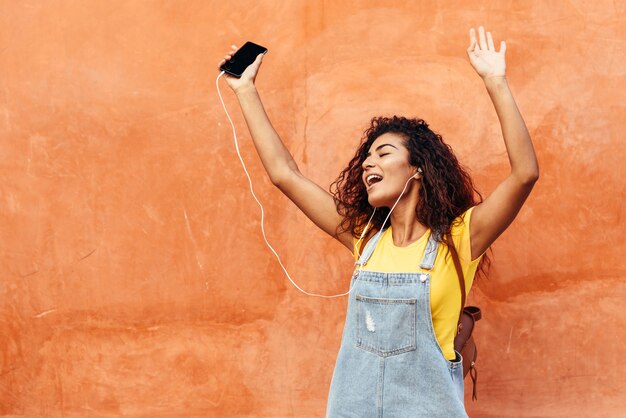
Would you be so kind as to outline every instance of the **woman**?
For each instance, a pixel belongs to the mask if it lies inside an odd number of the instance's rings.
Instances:
[[[484,253],[515,218],[538,178],[538,165],[530,137],[507,83],[505,75],[505,43],[496,51],[491,34],[480,27],[477,40],[475,29],[470,29],[470,45],[467,50],[470,62],[483,81],[498,115],[512,171],[484,201],[475,201],[473,183],[448,146],[422,120],[397,117],[373,119],[355,156],[331,187],[331,194],[303,176],[268,119],[254,84],[262,59],[261,54],[239,79],[227,76],[227,82],[237,96],[256,148],[272,182],[318,226],[354,253],[358,267],[353,275],[343,338],[331,384],[327,408],[328,417],[367,417],[464,416],[462,360],[453,345],[461,303],[460,286],[449,248],[453,246],[458,252],[468,293]]]

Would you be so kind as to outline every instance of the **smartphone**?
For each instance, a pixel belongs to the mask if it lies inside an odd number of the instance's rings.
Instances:
[[[249,65],[253,63],[258,55],[267,53],[268,49],[252,42],[248,41],[239,49],[235,53],[230,60],[226,61],[220,68],[224,72],[237,78],[240,78],[242,74]]]

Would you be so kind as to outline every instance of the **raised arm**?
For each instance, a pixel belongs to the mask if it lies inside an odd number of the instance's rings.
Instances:
[[[526,200],[539,176],[539,169],[533,145],[524,121],[516,104],[506,79],[505,51],[507,46],[503,40],[500,45],[500,51],[496,52],[491,34],[485,31],[483,27],[479,27],[479,37],[477,41],[475,29],[470,29],[470,45],[467,50],[471,64],[483,80],[488,93],[492,101],[499,119],[511,169],[510,173],[483,202],[474,209],[470,222],[472,259],[475,259],[487,250],[500,234],[511,224]]]
[[[239,79],[225,74],[226,81],[236,95],[256,149],[272,183],[286,195],[318,227],[341,242],[345,246],[352,251],[353,243],[351,234],[347,232],[337,235],[336,231],[342,220],[331,194],[301,174],[297,164],[273,127],[266,113],[254,83],[263,59],[262,53],[256,58],[255,62],[247,68]],[[234,44],[232,50],[220,63],[218,67],[233,55],[237,48]]]

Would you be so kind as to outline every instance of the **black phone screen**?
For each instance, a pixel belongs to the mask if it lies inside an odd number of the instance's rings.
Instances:
[[[224,72],[236,77],[239,78],[248,66],[253,63],[256,58],[259,54],[267,52],[267,48],[265,48],[252,42],[247,41],[240,49],[238,49],[230,60],[225,62],[220,68]]]

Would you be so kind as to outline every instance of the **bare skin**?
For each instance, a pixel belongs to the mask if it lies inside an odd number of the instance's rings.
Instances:
[[[404,145],[404,137],[396,133],[385,133],[377,138],[372,144],[369,151],[369,155],[362,164],[363,170],[363,179],[367,188],[369,203],[374,207],[392,207],[405,187],[407,180],[411,179],[405,191],[392,212],[390,218],[393,241],[396,246],[406,246],[417,240],[427,231],[427,227],[419,223],[415,214],[415,209],[419,203],[419,191],[421,187],[421,175],[416,168],[409,164],[409,151]],[[372,174],[383,176],[381,181],[368,186],[367,177]]]
[[[534,149],[527,129],[507,82],[505,58],[506,44],[502,41],[498,52],[495,48],[491,33],[479,27],[477,39],[476,32],[472,27],[469,34],[470,45],[467,49],[470,64],[481,78],[492,101],[501,125],[502,134],[510,162],[511,172],[482,203],[476,206],[471,217],[471,254],[473,260],[483,254],[512,222],[526,200],[539,176],[539,169]],[[254,63],[247,68],[240,79],[225,75],[226,81],[238,99],[257,151],[272,182],[310,219],[320,228],[336,239],[352,252],[354,247],[351,232],[335,233],[342,220],[331,194],[304,176],[269,121],[254,83],[264,56],[259,55]],[[402,144],[402,136],[389,132],[376,139],[369,150],[370,154],[363,164],[363,180],[368,190],[368,201],[375,207],[391,207],[400,195],[407,181],[414,176],[390,217],[394,245],[406,246],[420,238],[428,229],[416,219],[415,209],[419,203],[418,195],[421,176],[417,168],[408,163],[408,151]],[[383,175],[382,181],[369,187],[366,178],[371,173]],[[237,49],[234,44],[230,53],[226,55],[219,65],[232,56]]]

